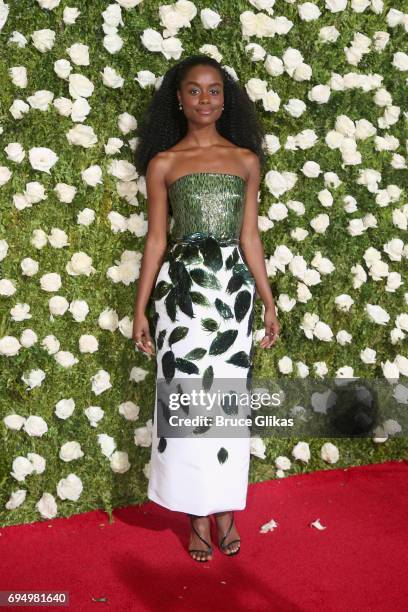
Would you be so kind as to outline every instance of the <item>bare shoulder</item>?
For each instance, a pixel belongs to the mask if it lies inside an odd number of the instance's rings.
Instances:
[[[153,156],[150,160],[147,166],[146,179],[148,180],[151,178],[155,179],[159,178],[166,173],[168,168],[169,162],[169,157],[166,151],[157,153],[154,157]]]
[[[243,164],[247,172],[248,179],[250,180],[259,181],[260,177],[260,163],[258,155],[253,151],[247,148],[239,147],[239,154]]]

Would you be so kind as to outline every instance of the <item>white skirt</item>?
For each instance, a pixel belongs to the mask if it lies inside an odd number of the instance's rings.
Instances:
[[[164,260],[156,281],[153,295],[154,313],[154,333],[157,364],[157,381],[175,382],[183,380],[204,385],[209,392],[214,392],[226,383],[230,390],[248,385],[252,372],[252,328],[256,290],[255,281],[245,262],[239,245],[207,242],[205,247],[177,243],[168,249],[168,257]],[[218,437],[214,427],[189,437],[169,437],[158,435],[157,428],[162,402],[158,402],[158,388],[156,385],[148,495],[149,499],[168,509],[202,516],[224,511],[245,509],[246,504],[250,455],[250,434],[245,435],[242,427],[230,429],[227,437]],[[238,416],[249,415],[251,410],[239,410]],[[236,413],[228,409],[225,415],[233,417]],[[201,414],[208,413],[201,407]]]

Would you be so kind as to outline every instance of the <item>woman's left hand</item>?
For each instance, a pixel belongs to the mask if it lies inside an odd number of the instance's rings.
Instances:
[[[271,307],[265,308],[264,318],[265,330],[265,335],[260,342],[259,346],[263,348],[270,348],[276,342],[279,337],[280,331],[280,325],[276,315],[275,307],[273,306]]]

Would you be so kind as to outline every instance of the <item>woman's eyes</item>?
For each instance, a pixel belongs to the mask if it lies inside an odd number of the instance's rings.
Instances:
[[[216,93],[220,93],[219,90],[215,89],[211,89],[213,90],[209,90],[214,92]],[[191,88],[189,92],[191,93],[195,91],[198,91],[198,89],[194,88],[192,90]]]

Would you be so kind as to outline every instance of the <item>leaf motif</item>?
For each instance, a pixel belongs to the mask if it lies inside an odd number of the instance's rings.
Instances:
[[[255,302],[254,300],[250,315],[248,319],[247,334],[245,335],[249,336],[250,335],[252,331],[255,313]]]
[[[166,403],[160,398],[158,398],[158,406],[161,408],[162,414],[165,420],[169,423],[170,421],[170,417],[172,413],[167,403]]]
[[[185,359],[195,360],[202,359],[206,353],[206,349],[198,347],[192,350],[186,355],[185,354]]]
[[[187,333],[188,335],[189,328],[184,326],[179,326],[175,328],[174,328],[171,333],[168,340],[169,346],[170,346],[186,337]]]
[[[209,391],[212,385],[214,378],[214,373],[213,368],[210,364],[206,369],[203,376],[203,380],[202,384],[205,391]]]
[[[210,424],[208,425],[206,425],[196,426],[192,432],[192,433],[197,435],[206,433],[211,427],[213,423],[213,418],[211,417],[209,417]]]
[[[225,392],[221,401],[221,405],[222,409],[227,415],[236,414],[238,413],[238,401],[236,395],[234,395],[234,391],[230,389],[230,392],[231,396],[228,396]]]
[[[161,437],[159,441],[158,447],[158,452],[160,453],[164,452],[165,449],[167,445],[167,441],[166,438],[162,437]]]
[[[233,272],[234,274],[238,274],[242,276],[245,283],[249,283],[254,284],[255,280],[250,271],[247,265],[246,265],[242,263],[236,263],[233,268]]]
[[[228,257],[226,261],[226,267],[228,270],[231,269],[238,260],[239,259],[239,255],[237,247],[235,247],[231,254]]]
[[[195,374],[199,373],[199,369],[197,365],[196,364],[186,360],[187,359],[180,358],[176,358],[176,365],[177,369],[188,374]]]
[[[152,298],[156,301],[157,299],[157,301],[163,298],[168,292],[171,289],[172,285],[163,280],[162,279],[155,287]]]
[[[193,303],[203,306],[208,307],[212,306],[208,299],[205,295],[199,292],[195,291],[190,291],[190,296],[192,300]]]
[[[212,342],[209,349],[209,354],[214,355],[218,355],[224,353],[234,342],[238,334],[238,330],[233,329],[223,332],[217,332],[217,336]]]
[[[247,313],[251,303],[251,293],[247,290],[243,290],[238,293],[235,300],[234,308],[235,318],[237,322],[242,321]]]
[[[191,287],[191,279],[189,274],[183,262],[180,261],[170,262],[168,273],[174,285],[180,290],[185,293],[189,291]]]
[[[183,254],[183,262],[186,264],[192,264],[201,263],[202,259],[200,254],[198,245],[189,243],[185,246]]]
[[[168,330],[164,329],[162,330],[161,330],[158,336],[157,342],[157,346],[159,350],[161,350],[163,346],[165,336]]]
[[[220,464],[224,464],[228,457],[228,451],[223,447],[221,447],[218,452],[217,455],[218,460]]]
[[[201,320],[201,322],[202,328],[206,331],[212,332],[216,331],[219,327],[219,326],[218,322],[211,318],[206,318]]]
[[[203,256],[203,262],[206,267],[211,269],[215,272],[221,269],[223,264],[223,259],[221,249],[219,244],[215,238],[208,236],[200,245],[200,250]]]
[[[165,380],[169,384],[173,378],[175,373],[175,357],[173,351],[170,350],[163,354],[162,361],[162,368]]]
[[[236,366],[245,368],[249,367],[250,364],[250,360],[248,354],[244,351],[239,351],[231,356],[227,361],[226,359],[226,363],[230,363]]]
[[[173,287],[168,294],[165,300],[165,304],[167,313],[170,319],[174,322],[176,319],[176,305],[177,293],[175,288]]]
[[[227,285],[226,291],[231,294],[239,290],[243,284],[244,280],[243,276],[240,274],[233,274],[230,279]]]
[[[190,292],[178,292],[177,297],[177,303],[181,311],[191,318],[194,318],[194,314],[191,297],[189,293]]]
[[[228,319],[233,317],[233,314],[231,309],[228,304],[227,304],[217,297],[215,300],[215,305],[217,310],[224,319]]]
[[[190,275],[193,280],[199,285],[206,288],[219,289],[221,288],[220,282],[215,275],[202,269],[198,268],[194,268],[194,269],[190,271]]]

